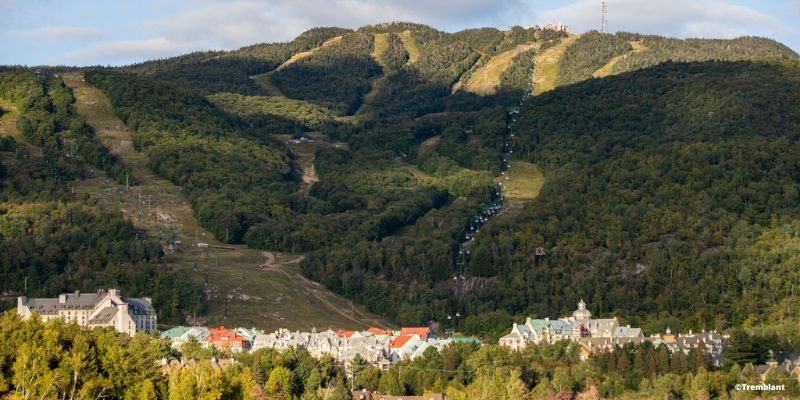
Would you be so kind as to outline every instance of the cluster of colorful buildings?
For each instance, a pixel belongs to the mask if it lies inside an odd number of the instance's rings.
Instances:
[[[421,355],[430,348],[440,350],[451,343],[462,342],[481,343],[478,339],[462,337],[437,338],[429,327],[415,327],[403,328],[397,331],[377,328],[372,328],[362,331],[338,331],[328,330],[319,332],[314,329],[310,332],[294,331],[282,329],[269,333],[252,328],[240,328],[230,329],[223,327],[215,328],[179,326],[160,333],[162,339],[170,340],[172,347],[178,349],[188,342],[196,341],[205,348],[213,347],[223,351],[237,352],[252,351],[264,348],[272,348],[277,350],[294,349],[304,349],[317,358],[327,355],[341,361],[351,361],[357,356],[379,368],[388,369],[390,365],[406,358],[413,359]]]
[[[640,328],[620,325],[616,317],[608,319],[593,319],[591,312],[586,308],[586,304],[582,299],[572,315],[556,319],[527,319],[524,324],[513,323],[510,333],[500,338],[499,344],[516,351],[524,349],[528,343],[546,343],[550,344],[563,340],[571,340],[579,343],[581,358],[586,359],[595,354],[613,350],[626,344],[641,344],[648,341],[657,347],[663,344],[672,352],[681,351],[687,354],[693,349],[704,348],[710,355],[714,365],[721,366],[723,359],[723,348],[727,337],[713,331],[674,335],[668,327],[664,335],[657,334],[645,336]]]
[[[373,328],[362,331],[317,331],[305,332],[282,329],[269,333],[252,328],[228,329],[224,327],[213,328],[180,326],[161,333],[161,337],[170,341],[175,349],[193,340],[207,348],[211,347],[234,353],[257,350],[261,348],[288,349],[303,349],[317,357],[329,355],[341,361],[349,361],[358,356],[375,366],[386,369],[392,364],[406,358],[414,359],[430,348],[439,350],[454,342],[481,342],[476,339],[459,337],[437,338],[429,327],[402,328],[398,331]],[[523,349],[530,343],[553,343],[563,340],[570,340],[580,343],[581,358],[585,359],[602,352],[611,351],[628,343],[637,344],[649,342],[655,346],[666,345],[671,352],[681,351],[687,354],[693,349],[704,348],[710,355],[714,365],[722,365],[724,345],[727,337],[715,331],[703,331],[699,333],[673,334],[668,328],[665,333],[645,336],[640,328],[620,325],[617,318],[595,319],[582,299],[572,315],[556,319],[527,319],[523,324],[513,323],[510,333],[500,338],[499,344],[516,351]],[[23,319],[38,314],[45,321],[58,318],[87,327],[109,327],[132,336],[139,332],[150,333],[156,331],[157,319],[150,297],[138,298],[123,297],[117,288],[88,293],[77,292],[61,294],[56,298],[36,298],[18,297],[17,312]]]

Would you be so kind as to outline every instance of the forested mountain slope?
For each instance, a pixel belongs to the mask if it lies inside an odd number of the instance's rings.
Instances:
[[[535,305],[525,311],[545,316],[568,310],[579,296],[588,299],[600,313],[614,312],[636,317],[649,328],[681,327],[691,328],[738,326],[744,323],[776,323],[786,318],[793,286],[800,277],[790,269],[792,254],[784,245],[766,239],[784,232],[789,242],[796,242],[800,169],[800,64],[796,61],[744,62],[667,63],[653,68],[571,86],[534,98],[521,113],[517,157],[537,163],[548,178],[538,199],[529,203],[519,220],[482,231],[469,268],[483,275],[500,276],[507,288],[483,299],[504,299],[491,306],[509,310],[516,304]],[[529,250],[533,245],[547,248],[549,255],[540,263],[531,263]]]
[[[791,281],[775,281],[788,268],[783,258],[792,244],[769,240],[793,228],[798,184],[795,136],[798,130],[797,54],[767,39],[682,40],[622,33],[572,35],[544,29],[474,29],[450,34],[420,24],[390,23],[352,29],[316,28],[287,43],[260,44],[233,51],[198,53],[126,67],[85,70],[85,82],[105,92],[154,172],[182,188],[198,221],[220,241],[265,250],[305,253],[301,268],[306,276],[398,323],[421,324],[457,313],[466,317],[453,322],[459,330],[493,337],[506,328],[514,315],[556,316],[571,310],[580,297],[588,299],[595,314],[615,313],[652,331],[663,327],[701,329],[780,322],[791,295]],[[489,223],[467,244],[471,249],[461,286],[452,283],[453,276],[461,273],[454,260],[477,211],[498,197],[498,176],[507,162],[545,173],[540,195],[530,195]],[[111,156],[95,164],[116,180],[126,174]],[[550,74],[536,79],[554,90],[531,97],[532,69]],[[492,91],[467,92],[472,79],[491,81]],[[48,112],[59,116],[58,86],[53,86]],[[758,265],[750,257],[761,249],[776,256]],[[768,317],[756,317],[758,307],[773,306]],[[309,167],[316,173],[311,183],[300,180]],[[546,249],[546,257],[531,257],[537,247]],[[592,80],[599,69],[613,76]],[[519,115],[509,116],[510,106],[521,107]]]
[[[0,265],[2,300],[8,306],[13,305],[13,295],[46,296],[73,290],[93,291],[105,286],[124,286],[128,295],[152,296],[162,322],[174,322],[182,320],[199,288],[177,277],[174,271],[161,265],[162,256],[161,245],[156,241],[141,237],[130,222],[118,211],[104,208],[84,196],[76,195],[71,188],[72,180],[85,178],[97,171],[110,178],[125,180],[131,171],[120,164],[96,138],[92,129],[73,110],[74,97],[59,77],[40,78],[28,70],[13,69],[0,72],[0,103],[3,108],[15,107],[16,123],[1,124],[0,139]]]

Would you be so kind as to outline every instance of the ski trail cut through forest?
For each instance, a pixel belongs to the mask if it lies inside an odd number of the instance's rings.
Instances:
[[[303,260],[303,255],[281,254],[285,261],[277,261],[274,255],[268,259],[269,269],[260,269],[259,264],[264,262],[263,252],[240,245],[233,246],[216,241],[212,234],[200,226],[180,188],[167,180],[156,176],[147,165],[146,154],[133,150],[131,133],[120,119],[115,117],[109,100],[101,91],[85,83],[80,74],[68,74],[63,78],[76,96],[75,108],[94,129],[101,142],[126,165],[132,168],[136,185],[129,188],[107,179],[98,171],[98,177],[75,183],[75,189],[97,199],[101,206],[117,208],[138,228],[155,238],[163,239],[173,233],[187,248],[182,251],[166,251],[165,261],[183,272],[196,282],[201,283],[206,279],[205,292],[209,315],[201,316],[222,320],[224,298],[228,299],[229,322],[266,329],[285,327],[293,329],[310,329],[311,325],[334,326],[344,329],[356,325],[388,327],[380,318],[360,309],[350,301],[340,297],[322,286],[303,277],[298,269],[286,264],[296,264]],[[197,255],[190,254],[195,241],[207,244],[205,250],[197,249]],[[285,313],[285,301],[290,301],[295,312]]]
[[[517,46],[513,49],[500,53],[492,57],[484,66],[473,73],[463,86],[464,89],[470,92],[481,95],[492,95],[496,92],[500,84],[500,80],[502,75],[510,66],[514,57],[519,54],[537,47],[535,44],[530,43]]]
[[[593,77],[597,78],[606,77],[614,73],[614,68],[619,61],[633,54],[649,50],[649,48],[641,42],[635,41],[629,41],[630,45],[632,46],[632,50],[630,50],[621,55],[617,56],[613,58],[605,65],[593,73]]]
[[[556,88],[561,60],[567,47],[573,44],[581,35],[572,35],[563,39],[555,46],[548,48],[536,54],[534,65],[535,70],[534,75],[533,95],[537,95],[552,90]]]
[[[399,35],[404,47],[409,55],[409,60],[408,58],[407,64],[412,64],[416,62],[420,57],[420,51],[415,40],[412,35],[410,31],[405,31],[399,34]]]
[[[342,36],[337,36],[327,40],[319,46],[312,49],[294,54],[287,60],[273,70],[262,74],[250,76],[250,78],[271,96],[275,96],[286,97],[283,93],[271,80],[272,74],[283,69],[296,62],[312,55],[318,51],[335,43],[342,39]]]

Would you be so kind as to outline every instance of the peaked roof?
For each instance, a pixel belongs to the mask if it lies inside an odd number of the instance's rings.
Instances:
[[[178,326],[167,330],[161,333],[160,336],[163,339],[172,339],[180,336],[189,331],[191,327],[182,326]]]
[[[401,336],[413,335],[417,335],[421,338],[426,339],[429,337],[430,332],[430,328],[426,327],[409,327],[405,328],[401,328],[400,335]]]
[[[401,335],[396,338],[390,342],[389,347],[393,349],[397,349],[402,347],[411,340],[414,336],[412,335]]]
[[[221,341],[223,337],[227,337],[227,341],[244,341],[245,338],[228,329],[223,326],[217,328],[209,328],[209,334],[205,337],[204,341],[214,342],[217,341]]]
[[[372,327],[367,330],[367,332],[380,336],[392,336],[393,334],[394,333],[390,330],[385,330],[378,328]]]

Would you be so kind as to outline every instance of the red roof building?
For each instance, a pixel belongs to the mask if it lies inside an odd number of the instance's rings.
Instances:
[[[232,331],[227,329],[223,326],[216,328],[209,328],[209,334],[205,337],[203,341],[206,346],[213,346],[220,350],[224,350],[228,349],[234,352],[239,352],[244,350],[248,347],[249,343],[244,337],[239,335]]]
[[[390,341],[389,345],[390,349],[398,349],[403,347],[407,342],[413,338],[413,335],[401,335]]]
[[[355,331],[337,331],[336,333],[338,337],[343,338],[348,338],[352,337],[355,333]]]
[[[372,335],[381,336],[392,336],[393,332],[390,330],[383,330],[379,328],[372,327],[367,330],[367,332],[374,334]]]
[[[429,339],[432,333],[429,327],[410,327],[406,328],[401,328],[400,336],[411,335],[418,335],[421,339],[425,340]]]

